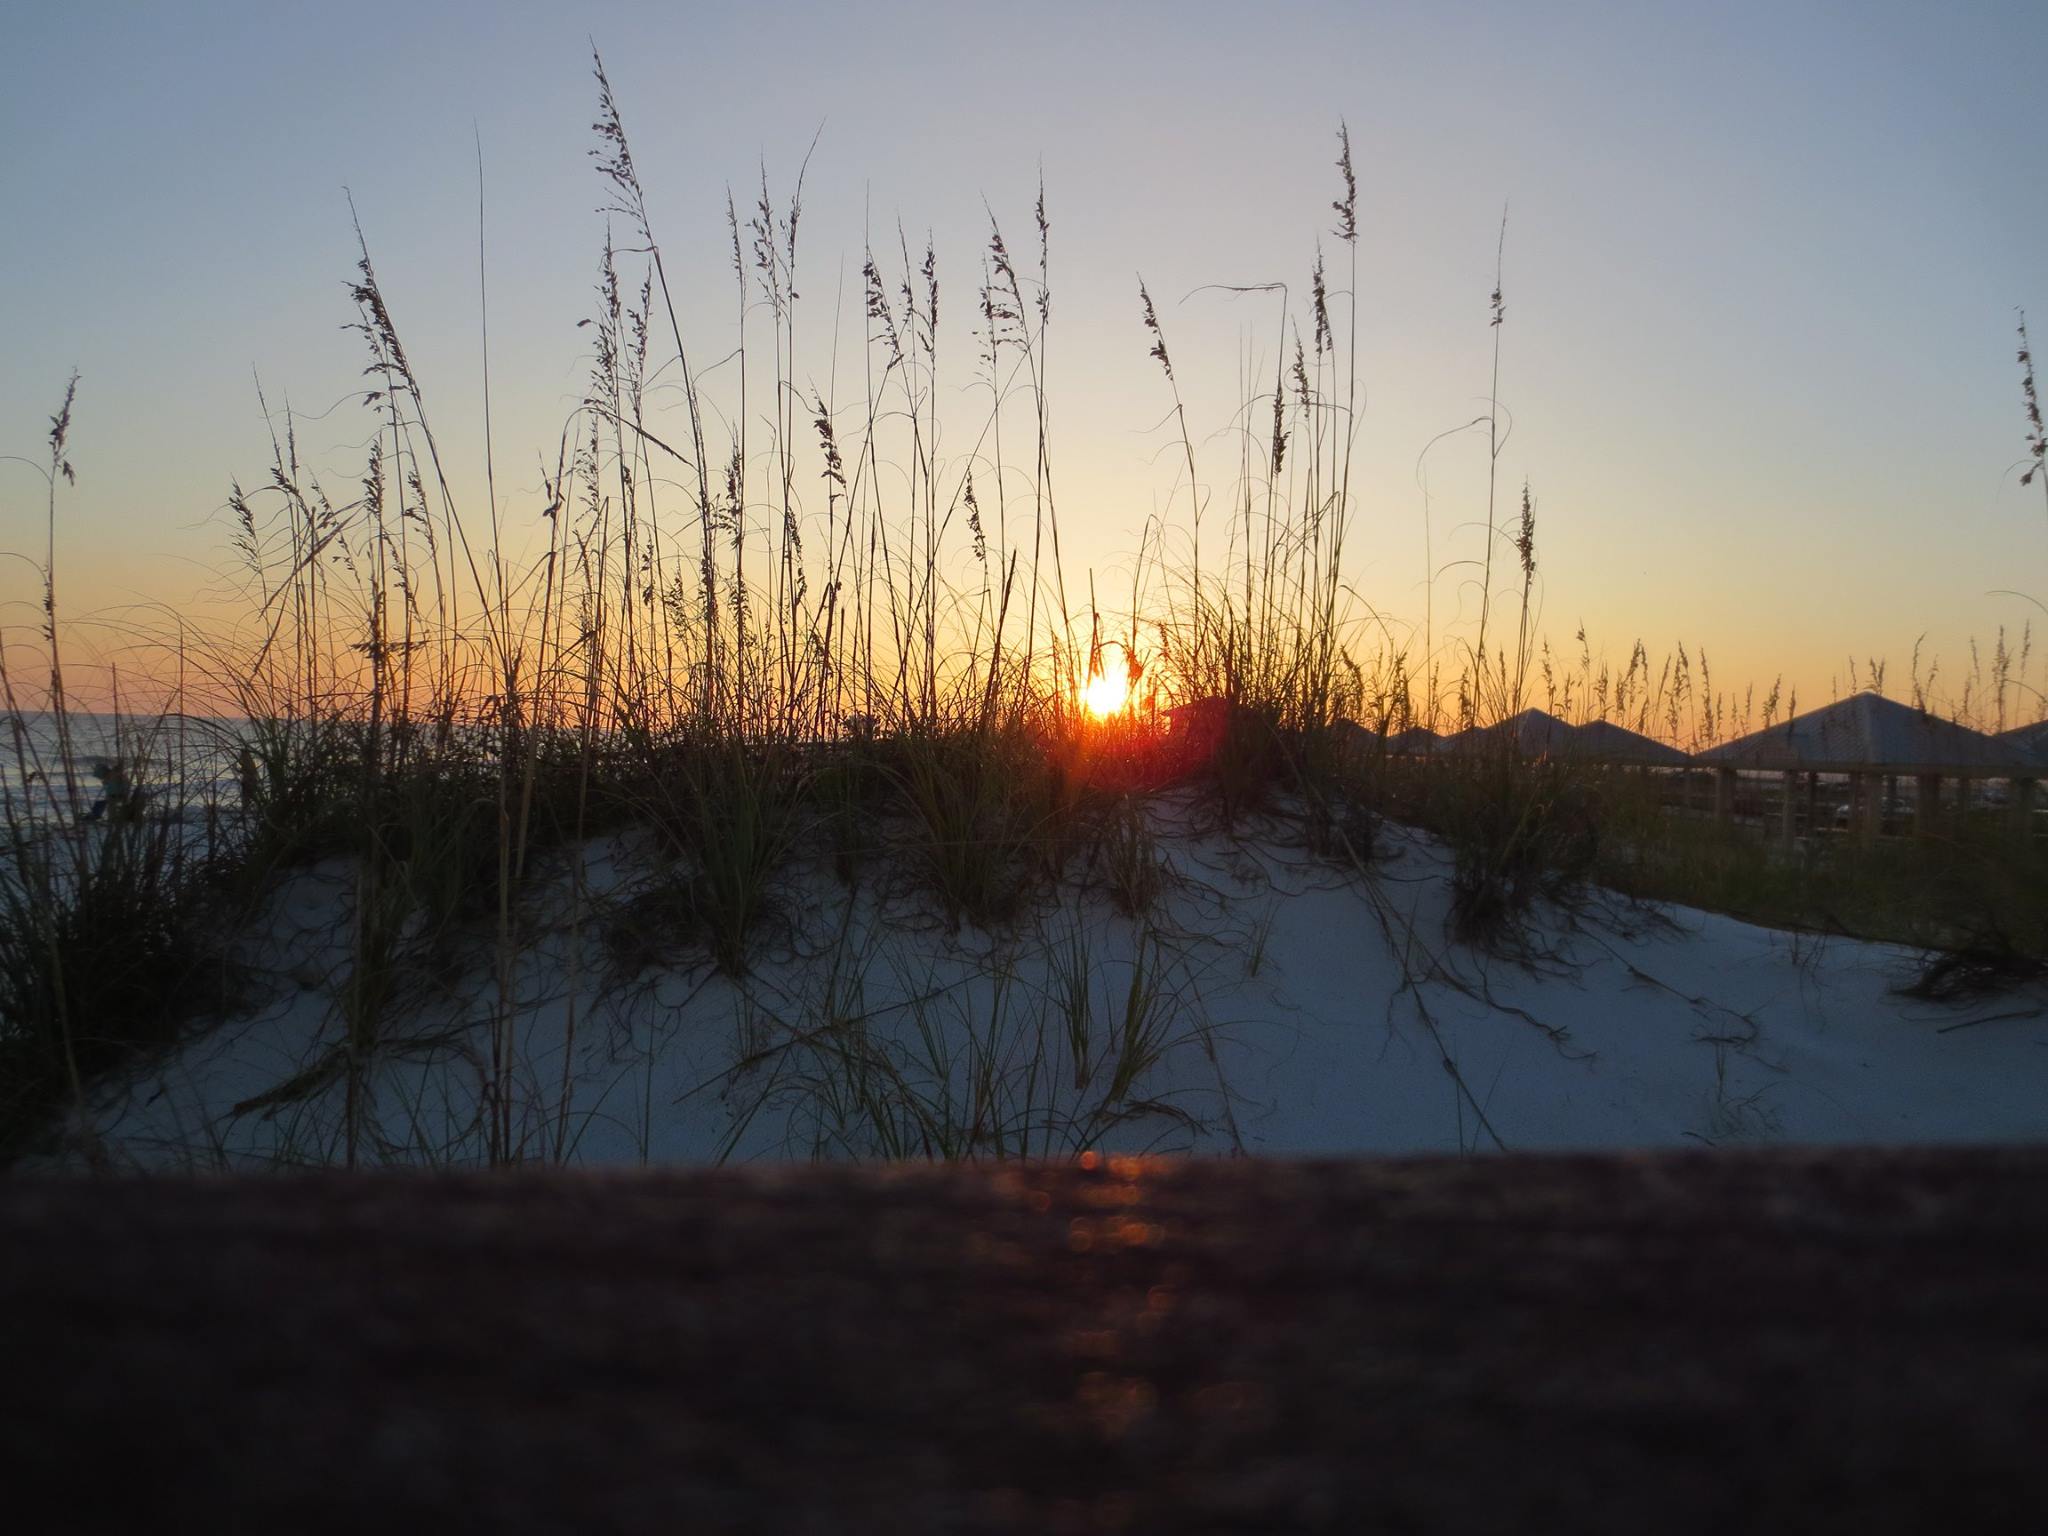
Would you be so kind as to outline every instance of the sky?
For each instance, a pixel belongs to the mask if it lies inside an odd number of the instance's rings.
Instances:
[[[941,416],[967,436],[977,410],[967,324],[990,213],[1023,249],[1041,173],[1052,225],[1051,407],[1070,579],[1125,570],[1146,520],[1177,494],[1167,393],[1139,319],[1138,276],[1156,297],[1211,488],[1228,478],[1237,404],[1273,372],[1274,305],[1218,288],[1283,281],[1301,294],[1319,237],[1335,265],[1336,126],[1348,122],[1360,188],[1357,300],[1361,417],[1348,570],[1359,601],[1402,622],[1469,623],[1487,467],[1483,438],[1439,435],[1485,411],[1494,337],[1487,318],[1504,209],[1501,481],[1536,497],[1542,625],[1565,650],[1706,649],[1719,687],[1784,685],[1817,702],[1878,656],[1900,694],[1916,642],[1948,692],[2002,624],[2016,630],[2048,602],[2048,503],[2024,487],[2015,307],[2048,317],[2048,145],[2040,110],[2048,6],[1759,4],[899,5],[38,5],[0,0],[0,453],[37,457],[67,377],[81,374],[57,549],[67,613],[110,625],[204,609],[228,590],[227,487],[263,478],[269,443],[254,384],[309,417],[300,440],[344,484],[361,471],[360,341],[348,333],[352,197],[466,506],[483,502],[477,196],[479,145],[486,202],[493,436],[506,526],[535,525],[540,470],[584,391],[603,192],[592,166],[590,44],[605,53],[696,358],[720,358],[736,340],[724,198],[750,202],[763,170],[782,201],[809,147],[800,253],[806,389],[857,382],[862,234],[934,241],[954,323]],[[45,490],[32,469],[0,462],[0,548],[40,558]],[[31,594],[31,566],[8,561],[0,596]]]

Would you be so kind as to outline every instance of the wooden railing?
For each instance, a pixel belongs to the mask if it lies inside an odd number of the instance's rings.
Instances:
[[[210,1531],[1470,1531],[2041,1530],[2048,1493],[2048,1150],[2032,1148],[1292,1163],[1247,1161],[946,1169],[812,1168],[714,1173],[56,1182],[0,1184],[0,1460],[14,1529]]]

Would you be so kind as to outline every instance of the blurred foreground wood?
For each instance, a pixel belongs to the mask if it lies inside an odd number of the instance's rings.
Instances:
[[[2041,1529],[2048,1504],[2048,1148],[1284,1164],[1107,1162],[1099,1167],[271,1179],[0,1184],[0,1471],[16,1514],[47,1507],[50,1530],[931,1531]]]

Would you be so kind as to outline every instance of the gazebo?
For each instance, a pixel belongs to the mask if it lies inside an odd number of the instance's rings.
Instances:
[[[1377,728],[1347,719],[1341,719],[1332,723],[1330,730],[1344,756],[1361,761],[1377,761],[1383,757],[1426,758],[1441,750],[1444,738],[1426,727],[1412,726],[1399,730],[1388,729],[1385,723]]]
[[[1441,748],[1445,737],[1424,726],[1412,726],[1404,730],[1388,734],[1385,740],[1385,750],[1389,755],[1410,756],[1429,756]]]
[[[1445,750],[1467,751],[1508,740],[1524,758],[1566,758],[1583,763],[1651,767],[1684,767],[1692,761],[1685,752],[1605,720],[1574,726],[1545,711],[1533,707],[1494,725],[1470,728],[1444,739]]]
[[[1909,775],[1917,779],[1916,831],[1930,832],[1944,779],[2010,779],[2015,785],[2014,803],[2024,808],[2040,766],[2013,741],[1993,737],[1867,690],[1702,753],[1696,759],[1716,769],[1715,814],[1725,820],[1731,813],[1735,778],[1739,771],[1777,772],[1784,776],[1783,837],[1789,842],[1794,834],[1797,777],[1806,774],[1810,825],[1819,774],[1843,774],[1850,779],[1852,818],[1867,838],[1876,836],[1883,814],[1882,782]]]
[[[1586,722],[1573,730],[1573,747],[1575,754],[1590,761],[1651,767],[1686,767],[1693,759],[1682,750],[1605,720]]]
[[[2004,743],[2016,744],[2024,756],[2040,767],[2048,770],[2048,721],[2042,721],[2019,727],[2000,733],[1995,739]]]
[[[1531,759],[1566,755],[1572,743],[1573,728],[1560,719],[1540,709],[1532,708],[1488,726],[1472,726],[1443,738],[1443,749],[1460,753],[1511,745],[1522,757]]]
[[[1357,758],[1371,758],[1383,754],[1396,755],[1409,751],[1420,752],[1428,750],[1426,746],[1405,747],[1404,740],[1411,736],[1427,738],[1432,734],[1417,728],[1409,731],[1395,732],[1388,730],[1384,723],[1377,727],[1346,718],[1341,718],[1331,722],[1328,731],[1345,755]]]

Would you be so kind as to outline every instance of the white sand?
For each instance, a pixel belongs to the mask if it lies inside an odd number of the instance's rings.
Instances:
[[[1950,1008],[1900,997],[1917,956],[1893,947],[1791,935],[1689,910],[1648,911],[1598,894],[1584,912],[1542,916],[1535,959],[1488,957],[1446,936],[1449,857],[1427,837],[1393,828],[1368,881],[1275,843],[1163,829],[1169,886],[1143,931],[1100,896],[1069,891],[1003,934],[947,933],[928,898],[908,889],[853,898],[825,869],[791,871],[743,982],[713,973],[700,947],[631,976],[619,975],[600,938],[604,915],[648,878],[629,838],[580,849],[582,903],[568,867],[534,893],[532,932],[512,968],[513,1117],[523,1156],[597,1163],[1078,1149],[1306,1154],[1722,1144],[2020,1140],[2048,1136],[2048,994]],[[339,1075],[278,1101],[242,1109],[311,1066],[336,1064],[348,946],[349,868],[333,864],[294,876],[250,958],[255,1009],[199,1030],[185,1048],[102,1095],[94,1125],[116,1162],[207,1167],[343,1160],[346,1098]],[[478,1111],[497,996],[487,929],[470,954],[409,978],[407,1006],[385,1016],[364,1095],[357,1149],[363,1162],[475,1163],[486,1157]],[[1076,946],[1086,947],[1088,1046],[1079,1070],[1068,1037]],[[1130,1084],[1115,1083],[1122,1030],[1135,1012],[1154,1048]],[[1158,990],[1131,1007],[1133,956],[1142,946]],[[573,1071],[563,1112],[564,1043],[574,1027]]]

